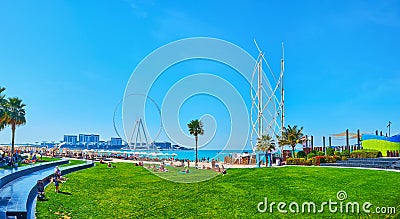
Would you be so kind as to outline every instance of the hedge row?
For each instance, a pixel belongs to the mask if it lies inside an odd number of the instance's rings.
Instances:
[[[353,158],[375,158],[382,157],[382,153],[380,151],[371,149],[364,149],[360,150],[357,150],[350,153],[350,157]]]
[[[304,158],[290,158],[286,159],[286,164],[289,165],[320,165],[320,163],[336,163],[336,160],[340,159],[340,157],[334,156],[315,156],[308,159]]]

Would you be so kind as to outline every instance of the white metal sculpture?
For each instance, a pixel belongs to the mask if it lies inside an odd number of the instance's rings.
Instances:
[[[251,121],[251,136],[250,141],[254,153],[256,150],[257,140],[261,139],[262,135],[270,135],[275,142],[277,142],[277,136],[280,136],[283,130],[285,117],[284,112],[284,86],[283,82],[284,78],[284,47],[282,42],[282,56],[280,65],[280,72],[279,77],[276,77],[266,59],[264,54],[258,46],[256,41],[254,40],[256,46],[259,52],[252,75],[250,93],[251,91],[251,99],[252,103],[250,115]],[[267,71],[263,71],[263,64],[267,65]]]

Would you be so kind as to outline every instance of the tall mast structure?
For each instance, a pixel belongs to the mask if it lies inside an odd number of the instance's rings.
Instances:
[[[263,53],[254,39],[254,42],[259,52],[254,69],[252,74],[250,91],[252,103],[250,114],[251,124],[251,135],[250,139],[253,152],[255,152],[258,140],[261,139],[262,135],[270,135],[273,140],[277,140],[276,136],[281,134],[283,130],[285,117],[284,112],[284,88],[283,84],[284,74],[284,48],[282,42],[282,57],[280,63],[280,72],[279,77],[275,77],[275,76]],[[265,72],[263,69],[263,64],[267,67]]]

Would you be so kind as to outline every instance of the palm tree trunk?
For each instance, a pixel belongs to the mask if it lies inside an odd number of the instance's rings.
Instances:
[[[267,152],[265,152],[265,156],[266,164],[265,164],[267,168],[268,166],[268,157]]]
[[[14,149],[15,135],[15,131],[16,127],[15,123],[13,123],[11,129],[12,127],[12,141],[11,154],[14,155]]]
[[[196,148],[196,156],[195,160],[196,158],[195,163],[195,167],[199,166],[198,165],[197,163],[198,161],[198,153],[197,149],[198,145],[198,135],[195,136]]]
[[[295,158],[295,146],[292,146],[292,157]]]

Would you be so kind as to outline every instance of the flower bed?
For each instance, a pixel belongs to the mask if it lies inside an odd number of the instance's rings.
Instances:
[[[334,156],[315,156],[307,159],[303,158],[290,158],[286,159],[286,164],[289,165],[312,165],[319,166],[321,162],[322,163],[336,163],[337,160],[341,158],[340,157]]]

